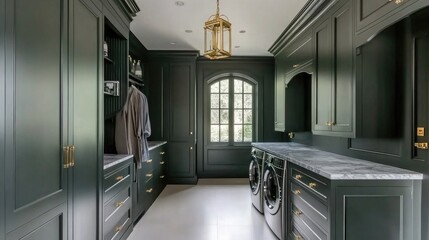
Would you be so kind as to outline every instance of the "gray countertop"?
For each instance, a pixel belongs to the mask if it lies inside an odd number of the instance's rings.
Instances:
[[[300,166],[331,180],[373,180],[377,179],[392,180],[404,180],[402,179],[418,180],[423,179],[423,174],[399,168],[367,161],[322,151],[315,148],[296,143],[252,143],[252,146],[265,151],[275,156],[283,159]]]
[[[166,141],[148,141],[148,145],[149,151],[161,146],[167,143]]]
[[[121,154],[104,154],[104,170],[108,169],[109,168],[127,160],[133,157],[133,155]]]

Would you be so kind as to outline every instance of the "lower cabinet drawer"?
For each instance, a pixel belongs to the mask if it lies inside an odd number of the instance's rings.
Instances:
[[[306,235],[305,235],[303,230],[298,226],[296,224],[292,223],[291,229],[290,232],[289,239],[294,240],[309,240],[310,238]]]
[[[291,203],[295,206],[316,224],[321,228],[325,230],[329,230],[328,206],[323,203],[309,191],[291,182],[290,188],[291,192]]]
[[[122,208],[124,208],[131,205],[131,189],[129,186],[128,188],[118,194],[107,203],[104,206],[103,215],[104,213],[104,220],[107,221]]]
[[[311,219],[302,211],[293,204],[292,205],[291,221],[294,225],[299,226],[300,230],[301,228],[301,233],[307,236],[309,238],[307,239],[316,240],[327,240],[328,237],[326,232],[320,229],[320,227]]]
[[[130,208],[125,214],[121,215],[121,216],[117,222],[114,223],[116,224],[112,226],[114,227],[106,228],[105,228],[104,232],[105,232],[104,236],[104,240],[119,240],[131,224],[132,222]]]
[[[105,176],[104,179],[104,203],[111,200],[112,196],[113,197],[122,190],[128,187],[131,183],[131,174],[132,172],[131,165],[126,165],[126,166]]]

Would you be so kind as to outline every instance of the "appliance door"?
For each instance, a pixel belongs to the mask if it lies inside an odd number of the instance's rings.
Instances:
[[[249,170],[249,182],[252,193],[252,194],[256,195],[259,193],[261,182],[261,167],[259,163],[258,164],[258,159],[254,156],[253,156],[250,163]]]
[[[281,205],[281,187],[279,178],[276,174],[276,173],[275,169],[271,166],[269,166],[266,170],[264,174],[264,202],[265,206],[269,213],[273,215],[277,214],[280,209]]]

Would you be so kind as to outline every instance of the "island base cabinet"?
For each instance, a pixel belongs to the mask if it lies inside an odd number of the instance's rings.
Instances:
[[[421,239],[420,232],[420,211],[415,211],[419,208],[420,202],[420,193],[420,187],[402,186],[364,186],[362,187],[358,186],[336,187],[336,240],[359,240],[363,239],[370,240],[382,239],[397,240],[404,239],[417,240]]]

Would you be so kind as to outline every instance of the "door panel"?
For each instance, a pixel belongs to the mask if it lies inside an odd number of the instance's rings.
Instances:
[[[333,122],[332,131],[339,132],[352,132],[353,128],[352,122],[354,109],[353,106],[354,99],[353,74],[353,41],[352,14],[350,5],[347,5],[341,9],[333,16],[334,50],[334,62],[335,66],[333,83],[333,103],[332,120]]]
[[[5,31],[5,21],[0,21],[0,96],[4,96],[2,97],[0,99],[0,115],[3,117],[0,117],[0,132],[3,134],[0,134],[0,216],[6,216],[5,215],[5,187],[5,133],[5,98],[3,97],[6,95],[5,86]],[[0,220],[0,240],[5,240],[5,228],[5,218],[3,217]],[[0,19],[5,19],[5,0],[0,0]]]
[[[274,109],[275,113],[275,131],[284,132],[285,130],[285,76],[286,58],[286,54],[283,50],[275,59],[276,63],[276,69],[275,92],[275,107]]]
[[[66,6],[63,1],[51,0],[29,1],[23,0],[7,0],[6,5],[6,32],[8,37],[6,57],[15,61],[8,61],[6,67],[7,90],[6,103],[6,177],[8,194],[6,198],[7,220],[6,231],[9,231],[27,222],[54,207],[66,201],[66,180],[62,162],[63,130],[65,125],[62,92],[64,86],[63,73],[61,63],[64,62],[63,48],[65,42],[62,42],[66,20],[64,16]]]
[[[328,124],[331,120],[331,109],[332,83],[331,74],[332,68],[331,45],[331,36],[330,19],[328,19],[320,25],[320,26],[315,32],[316,69],[313,87],[314,91],[313,117],[313,130],[324,131],[330,130],[331,128]]]
[[[72,74],[72,93],[70,103],[70,110],[72,118],[71,127],[72,131],[71,138],[71,142],[76,146],[75,155],[75,165],[72,169],[73,175],[71,179],[73,186],[73,192],[70,192],[73,213],[71,213],[73,230],[73,239],[80,240],[90,240],[97,239],[98,221],[98,200],[97,193],[98,173],[97,175],[99,161],[98,150],[98,133],[99,129],[98,124],[98,104],[100,84],[101,42],[102,20],[101,13],[94,7],[90,8],[88,4],[80,0],[73,0],[73,41],[70,42],[73,46],[73,51],[71,64]]]
[[[67,204],[63,204],[58,207],[52,210],[31,222],[17,229],[12,232],[8,233],[6,239],[9,240],[67,240],[67,231],[65,228],[67,222],[66,205]]]
[[[168,163],[168,174],[170,178],[193,177],[195,176],[195,166],[194,155],[195,157],[194,147],[193,143],[183,142],[169,142],[168,145],[169,152],[168,153],[169,158]]]
[[[186,64],[172,63],[170,65],[170,104],[170,141],[188,141],[193,139],[194,133],[194,104],[195,90],[194,69],[191,64],[185,63]]]

